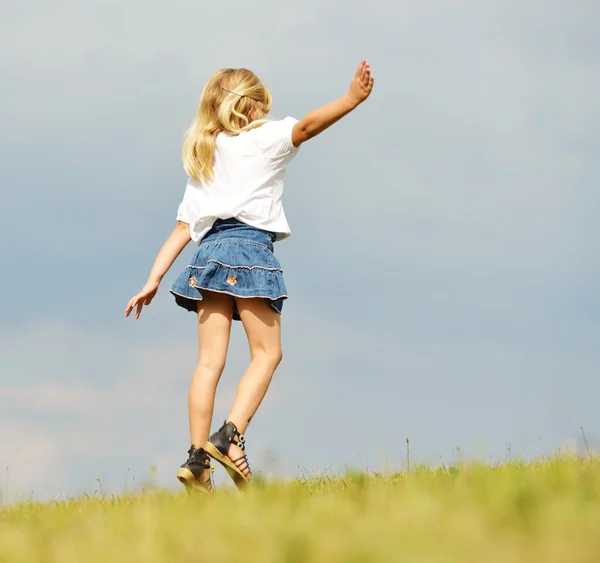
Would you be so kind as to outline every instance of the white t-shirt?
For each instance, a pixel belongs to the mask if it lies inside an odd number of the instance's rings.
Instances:
[[[287,116],[284,120],[270,121],[257,128],[245,131],[236,136],[230,136],[224,133],[217,134],[213,165],[214,171],[213,179],[205,185],[189,177],[181,206],[178,210],[177,219],[190,225],[191,237],[198,245],[217,219],[235,218],[254,227],[275,232],[279,241],[291,235],[291,232],[284,213],[282,200],[285,169],[299,150],[292,145],[291,132],[298,120]]]

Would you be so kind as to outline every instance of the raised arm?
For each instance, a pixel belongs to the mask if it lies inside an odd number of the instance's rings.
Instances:
[[[374,79],[371,75],[370,66],[366,61],[362,61],[353,78],[348,92],[341,97],[309,113],[300,120],[292,129],[292,143],[296,147],[319,134],[356,108],[361,103],[369,97],[373,87]]]
[[[156,294],[160,283],[167,272],[185,247],[190,241],[190,228],[188,224],[179,221],[167,239],[160,250],[156,258],[147,280],[141,291],[128,302],[125,312],[125,316],[129,316],[132,310],[137,306],[135,318],[139,318],[142,310],[145,305],[149,305]]]

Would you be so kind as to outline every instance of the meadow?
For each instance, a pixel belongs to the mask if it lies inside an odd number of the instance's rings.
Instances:
[[[182,491],[148,490],[127,496],[92,496],[51,503],[26,502],[5,507],[0,514],[0,562],[78,563],[133,562],[337,563],[388,562],[584,563],[600,562],[600,458],[559,455],[530,462],[509,462],[496,465],[473,463],[433,468],[422,466],[386,475],[352,471],[336,476],[313,476],[286,482],[258,480],[243,495],[229,488],[220,489],[211,497],[189,497]]]

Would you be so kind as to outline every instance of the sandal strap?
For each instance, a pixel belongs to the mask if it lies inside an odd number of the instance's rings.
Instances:
[[[245,450],[245,436],[239,432],[235,424],[231,423],[230,423],[233,429],[234,436],[231,440],[231,443],[235,444],[239,449],[244,450]]]
[[[245,448],[245,436],[242,434],[238,432],[237,428],[234,427],[234,436],[237,440],[234,442],[240,449],[244,450]]]
[[[234,423],[230,421],[231,422],[226,422],[224,426],[228,424],[232,427],[234,435],[237,438],[243,443],[245,442],[245,438],[243,434],[240,433],[237,427]]]
[[[251,471],[249,461],[247,457],[248,456],[243,456],[232,461],[237,468],[242,472],[244,472],[247,468],[248,474],[251,474]]]

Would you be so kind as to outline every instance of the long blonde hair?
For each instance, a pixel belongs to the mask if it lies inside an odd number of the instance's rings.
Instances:
[[[196,118],[187,132],[182,152],[183,163],[186,174],[201,183],[209,181],[213,178],[213,162],[216,136],[222,132],[232,135],[237,135],[242,132],[259,126],[265,123],[264,117],[271,109],[272,99],[270,91],[254,73],[247,69],[221,69],[210,78],[204,87],[199,103]]]

